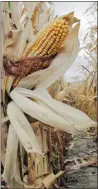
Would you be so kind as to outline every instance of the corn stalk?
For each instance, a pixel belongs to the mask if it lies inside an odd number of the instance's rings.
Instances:
[[[74,17],[74,13],[73,12],[63,16],[69,21],[70,31],[56,55],[50,59],[51,63],[48,67],[43,70],[37,70],[22,77],[17,85],[13,85],[16,78],[10,75],[6,76],[4,71],[2,90],[3,91],[2,100],[3,107],[2,120],[3,126],[5,122],[7,122],[6,127],[8,127],[7,147],[5,157],[2,161],[4,166],[4,171],[2,176],[9,186],[15,188],[22,188],[26,182],[25,188],[29,183],[33,187],[44,187],[49,188],[52,184],[60,175],[64,173],[63,170],[55,175],[53,173],[53,149],[55,153],[55,150],[53,145],[54,133],[56,133],[56,144],[60,151],[63,152],[63,147],[61,149],[62,135],[57,133],[62,131],[74,135],[88,127],[97,125],[96,123],[85,114],[77,109],[71,107],[58,101],[59,97],[58,96],[59,90],[57,85],[54,94],[54,99],[48,94],[49,87],[57,81],[61,77],[74,61],[79,51],[79,46],[78,33],[80,25],[79,20]],[[26,2],[22,3],[18,2],[3,2],[3,42],[3,65],[8,66],[9,68],[16,66],[20,63],[26,65],[28,59],[31,64],[31,59],[24,56],[30,47],[34,44],[38,37],[45,28],[55,20],[53,13],[53,5],[47,2]],[[60,156],[56,155],[58,160],[62,165],[62,160]],[[39,59],[33,57],[33,61],[39,63]],[[56,171],[60,171],[57,168]],[[75,24],[73,28],[73,24]]]

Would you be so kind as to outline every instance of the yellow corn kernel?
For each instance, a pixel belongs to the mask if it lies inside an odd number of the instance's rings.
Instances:
[[[34,43],[32,47],[32,49],[28,50],[26,54],[26,56],[29,55],[36,56],[34,55],[39,56],[43,56],[48,57],[53,55],[57,53],[60,47],[62,42],[64,41],[67,36],[69,32],[68,20],[67,22],[66,19],[67,18],[57,18],[52,24],[45,29],[43,30],[45,31],[41,32],[37,39]]]

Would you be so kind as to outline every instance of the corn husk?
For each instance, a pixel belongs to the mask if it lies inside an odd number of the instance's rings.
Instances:
[[[8,116],[13,127],[18,137],[21,142],[21,143],[25,149],[28,153],[33,152],[37,153],[42,154],[40,147],[37,141],[34,133],[32,128],[31,127],[31,126],[23,113],[19,108],[14,102],[10,102],[8,105],[7,112]]]
[[[11,92],[10,95],[13,100],[20,108],[23,111],[29,115],[46,124],[54,127],[57,129],[65,131],[72,134],[77,133],[77,129],[81,131],[88,127],[95,126],[96,124],[96,122],[92,120],[84,113],[79,110],[68,105],[55,100],[49,95],[46,89],[40,88],[36,89],[33,91],[27,89],[17,88]],[[27,97],[33,98],[31,99],[33,100],[28,99]]]
[[[31,100],[27,98],[23,95],[18,92],[14,91],[12,91],[10,95],[12,99],[19,107],[22,111],[36,119],[46,124],[61,130],[71,133],[75,133],[76,131],[73,125],[69,122],[65,120],[63,120],[65,119],[53,111],[50,110],[52,109],[47,107],[49,106],[45,106],[45,104],[39,100],[35,102],[36,98],[35,96],[34,101]]]
[[[23,187],[23,183],[22,183],[19,171],[18,162],[17,156],[18,142],[18,138],[14,129],[12,125],[10,123],[9,129],[7,141],[6,157],[6,159],[4,168],[3,177],[4,179],[10,187],[22,188]]]

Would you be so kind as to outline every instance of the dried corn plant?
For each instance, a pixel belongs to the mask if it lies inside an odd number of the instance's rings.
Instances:
[[[54,91],[53,99],[48,92],[52,84],[55,85],[57,80],[61,77],[74,61],[79,51],[79,44],[78,35],[80,24],[78,19],[74,17],[74,12],[55,18],[53,14],[53,4],[46,2],[2,2],[3,12],[3,55],[3,66],[2,95],[2,129],[5,124],[8,131],[7,142],[7,146],[3,143],[2,148],[3,152],[2,161],[4,168],[2,176],[3,178],[10,187],[17,188],[28,187],[37,188],[44,187],[49,188],[58,177],[64,173],[64,171],[60,171],[61,167],[63,170],[63,162],[62,155],[64,150],[63,147],[63,134],[68,133],[68,141],[71,135],[76,135],[80,131],[92,126],[96,126],[96,122],[91,119],[83,112],[59,101],[58,92],[62,89],[57,86]],[[57,161],[59,161],[60,169],[56,168],[55,174],[53,173],[54,169],[53,165],[54,161],[53,153],[62,152],[57,155]],[[56,143],[56,150],[54,144],[54,143]],[[6,152],[5,154],[4,148],[6,148]],[[61,95],[64,96],[65,92]]]

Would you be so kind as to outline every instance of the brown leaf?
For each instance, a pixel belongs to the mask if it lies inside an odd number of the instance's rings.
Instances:
[[[64,173],[64,171],[60,171],[60,172],[55,175],[56,174],[50,173],[42,182],[46,188],[50,188],[53,183],[54,183],[56,179]]]
[[[27,178],[28,184],[33,185],[36,179],[36,177],[35,173],[32,169],[32,167],[29,171]]]

